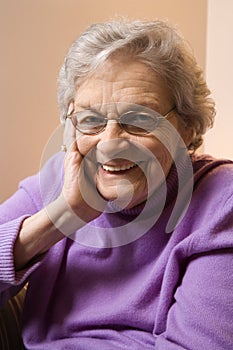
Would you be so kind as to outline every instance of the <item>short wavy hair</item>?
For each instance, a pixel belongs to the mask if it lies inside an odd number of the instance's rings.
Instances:
[[[203,71],[198,65],[190,47],[177,30],[164,21],[159,20],[151,21],[145,21],[137,20],[131,21],[122,19],[103,23],[92,24],[72,45],[60,70],[58,82],[58,101],[61,113],[61,120],[64,120],[67,113],[69,103],[75,97],[79,81],[92,73],[95,69],[118,51],[123,51],[133,59],[141,61],[149,66],[164,79],[173,97],[177,113],[184,122],[186,126],[194,131],[192,140],[189,149],[195,151],[202,143],[204,134],[208,128],[212,127],[215,115],[215,105],[213,100],[209,97],[210,93],[203,75]]]

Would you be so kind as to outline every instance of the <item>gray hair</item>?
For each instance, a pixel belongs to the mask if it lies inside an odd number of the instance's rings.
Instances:
[[[153,21],[137,21],[118,20],[105,23],[92,24],[72,45],[61,68],[58,83],[58,101],[61,113],[61,119],[63,121],[67,112],[69,103],[74,99],[79,81],[87,76],[114,54],[118,51],[124,51],[131,57],[148,65],[158,74],[164,79],[174,99],[177,113],[184,122],[186,126],[194,131],[192,140],[189,149],[195,151],[201,144],[203,140],[203,135],[208,128],[212,127],[215,115],[215,105],[212,99],[209,97],[210,93],[203,75],[203,70],[199,67],[189,46],[173,27],[169,25],[164,21],[159,20]]]

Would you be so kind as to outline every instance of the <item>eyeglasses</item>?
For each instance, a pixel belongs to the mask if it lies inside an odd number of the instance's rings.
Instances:
[[[121,127],[125,131],[130,134],[139,135],[145,135],[154,131],[158,126],[161,120],[166,119],[171,112],[176,108],[174,107],[170,110],[164,115],[145,107],[139,106],[142,107],[135,110],[130,110],[124,113],[117,119],[108,118],[93,109],[89,109],[78,112],[74,112],[66,116],[66,118],[70,118],[74,126],[77,130],[83,134],[90,135],[94,135],[100,133],[104,130],[106,126],[109,121],[118,123]]]

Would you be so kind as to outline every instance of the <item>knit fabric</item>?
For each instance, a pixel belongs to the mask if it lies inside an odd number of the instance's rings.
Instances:
[[[40,174],[28,178],[21,182],[18,191],[8,200],[0,206],[0,288],[2,305],[29,280],[23,315],[23,338],[25,346],[28,350],[54,350],[69,349],[88,350],[92,349],[109,350],[125,349],[130,350],[152,349],[161,350],[179,350],[183,349],[196,350],[228,350],[233,348],[233,197],[233,162],[214,159],[208,156],[193,156],[194,187],[191,201],[182,220],[171,232],[167,233],[166,227],[175,204],[178,186],[176,170],[173,166],[167,178],[167,198],[162,212],[145,234],[132,242],[118,247],[106,248],[86,246],[66,237],[51,248],[41,261],[30,265],[21,271],[15,272],[13,258],[13,246],[23,220],[36,212],[58,195],[62,184],[63,155],[59,152],[44,167]],[[105,213],[75,233],[76,237],[94,234],[102,229],[121,227],[122,235],[128,222],[132,222],[143,210],[143,204],[130,210],[112,213]],[[161,193],[157,191],[149,201],[148,216],[156,215]]]

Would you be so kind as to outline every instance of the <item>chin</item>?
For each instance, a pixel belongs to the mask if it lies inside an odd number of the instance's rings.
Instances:
[[[102,188],[97,187],[99,193],[104,200],[109,201],[115,201],[115,202],[120,208],[125,209],[130,209],[142,203],[147,200],[147,191],[143,192],[140,197],[139,195],[139,190],[135,189],[133,189],[133,194],[132,191],[132,187],[130,187],[131,191],[125,190],[119,188],[114,190],[115,191],[106,191],[106,186],[104,189]],[[137,192],[137,196],[133,195]]]
[[[104,200],[108,201],[112,201],[116,200],[118,196],[117,195],[116,190],[115,193],[111,191],[110,193],[110,191],[106,191],[106,188],[104,189],[98,186],[97,185],[97,190],[100,195]]]

